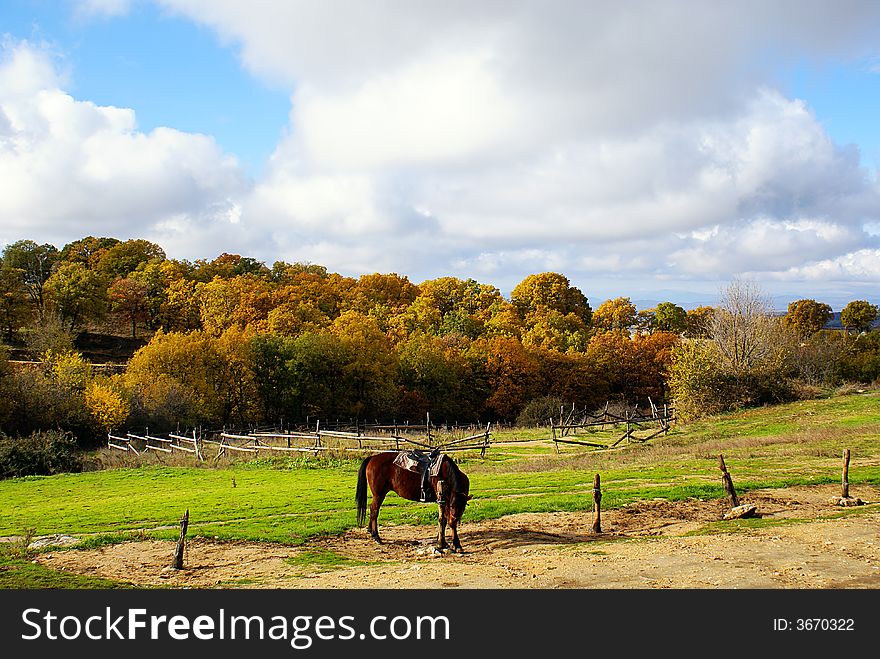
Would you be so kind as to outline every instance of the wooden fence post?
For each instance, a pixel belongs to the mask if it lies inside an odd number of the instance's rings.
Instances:
[[[592,528],[592,533],[601,533],[601,518],[600,505],[601,499],[600,476],[597,472],[594,479],[593,496],[593,511],[594,515],[593,519]]]
[[[185,545],[185,538],[188,527],[189,512],[187,508],[186,511],[180,523],[180,536],[176,547],[172,565],[172,568],[179,570],[183,568],[183,561]]]
[[[850,506],[856,506],[865,505],[861,499],[852,497],[849,492],[849,477],[850,449],[844,449],[843,454],[843,462],[841,482],[841,495],[832,499],[831,502],[836,505],[849,507]]]
[[[719,468],[722,473],[722,483],[726,494],[730,502],[730,507],[735,508],[740,505],[732,482],[732,479],[727,469],[722,455],[719,455]]]
[[[736,494],[731,477],[724,462],[723,455],[719,454],[719,468],[722,473],[722,482],[726,493],[731,505],[731,510],[722,517],[725,519],[733,519],[753,517],[756,516],[757,506],[753,505],[741,505]]]

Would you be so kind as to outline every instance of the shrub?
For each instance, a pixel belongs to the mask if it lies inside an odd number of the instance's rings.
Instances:
[[[57,430],[35,432],[25,438],[0,438],[0,478],[6,478],[33,475],[48,475],[64,472],[79,472],[82,466],[75,438],[69,433]]]
[[[551,418],[559,420],[561,408],[565,406],[564,401],[560,398],[553,396],[543,396],[543,397],[532,399],[524,408],[517,418],[517,425],[529,427],[544,426],[548,425]]]
[[[91,416],[101,429],[108,432],[123,425],[129,414],[128,404],[121,394],[112,385],[92,380],[87,386],[84,393],[86,406]]]

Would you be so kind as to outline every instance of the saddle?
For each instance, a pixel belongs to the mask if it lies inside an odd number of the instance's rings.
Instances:
[[[429,483],[429,477],[439,476],[442,460],[444,456],[438,448],[431,451],[417,450],[399,452],[392,463],[404,470],[416,473],[421,475],[421,502],[433,502],[437,500],[434,492]]]

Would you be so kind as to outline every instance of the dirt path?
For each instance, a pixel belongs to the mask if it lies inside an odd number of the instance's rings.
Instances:
[[[756,504],[764,519],[791,522],[723,534],[685,535],[721,518],[725,508],[723,501],[646,501],[603,513],[603,534],[590,533],[590,513],[520,514],[483,522],[464,523],[460,531],[465,554],[438,554],[432,550],[434,527],[380,526],[385,542],[380,547],[369,540],[364,529],[353,530],[341,536],[317,539],[300,548],[267,544],[193,539],[188,545],[185,570],[176,572],[167,568],[175,543],[158,541],[124,543],[95,550],[67,550],[38,557],[46,566],[138,584],[201,588],[225,587],[272,588],[838,588],[880,588],[880,502],[847,510],[829,504],[839,486],[753,491],[742,502]],[[305,552],[327,556],[329,552],[349,559],[346,566],[330,569],[296,561]],[[870,502],[880,501],[880,488],[853,488],[852,494]]]

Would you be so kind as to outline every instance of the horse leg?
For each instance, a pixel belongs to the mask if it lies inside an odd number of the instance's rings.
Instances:
[[[444,512],[441,507],[439,514],[439,523],[438,546],[440,550],[447,548],[446,535],[445,536],[447,521]]]
[[[458,520],[454,520],[450,525],[452,529],[453,533],[453,545],[454,551],[459,553],[463,553],[463,549],[459,539],[458,530]]]
[[[379,509],[386,495],[386,492],[378,492],[373,494],[370,507],[370,519],[368,527],[372,539],[378,543],[381,543],[381,539],[378,532],[378,517]]]

